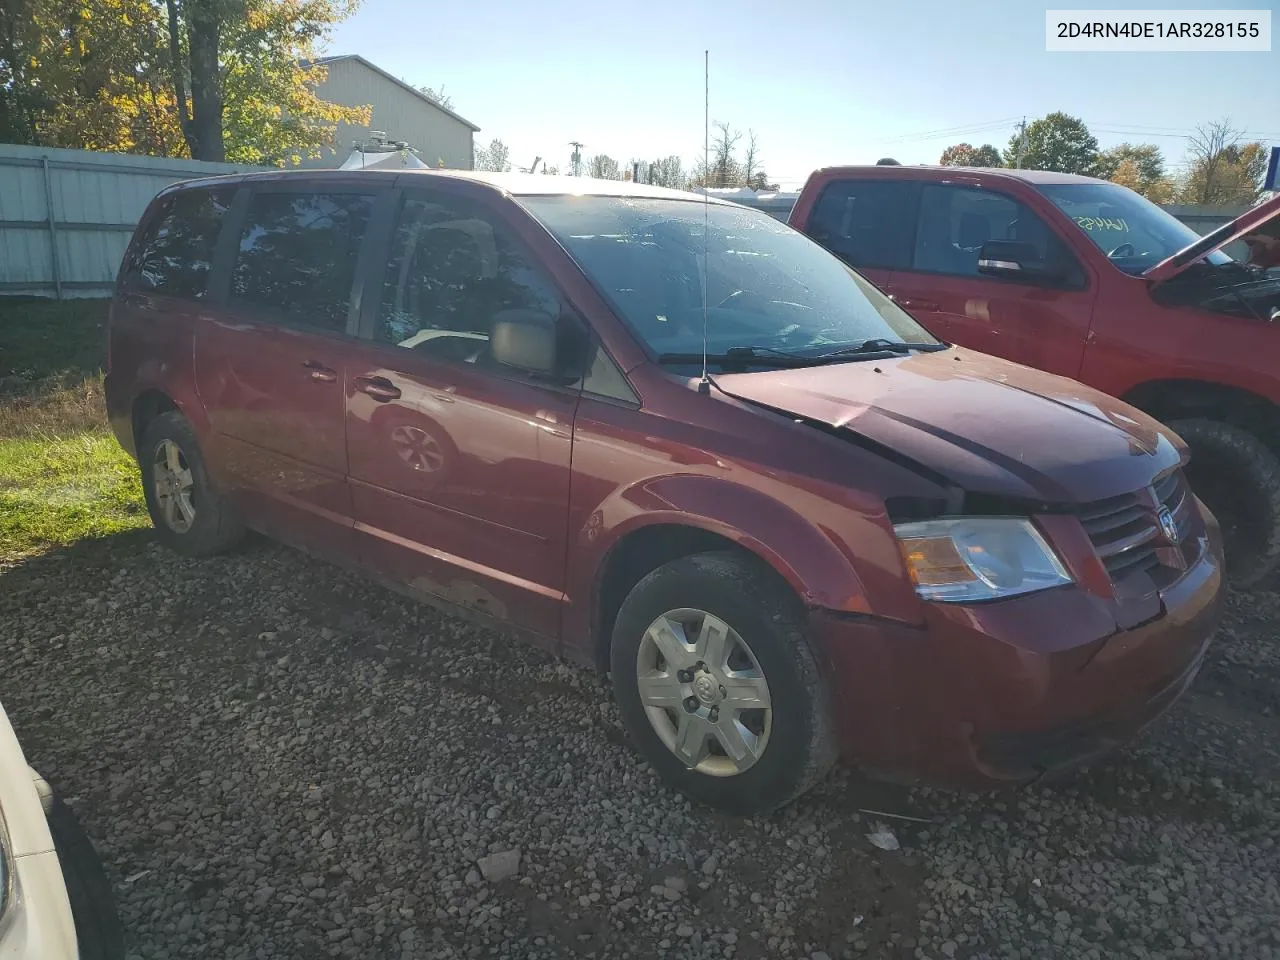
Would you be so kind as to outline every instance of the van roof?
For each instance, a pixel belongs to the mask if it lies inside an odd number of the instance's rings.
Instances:
[[[362,170],[276,170],[197,179],[175,184],[175,189],[234,182],[276,182],[296,180],[321,183],[330,178],[340,179],[349,184],[353,178],[383,178],[390,176],[463,179],[485,185],[512,196],[574,195],[673,199],[725,205],[727,201],[697,193],[638,183],[582,177],[442,169],[383,168]]]

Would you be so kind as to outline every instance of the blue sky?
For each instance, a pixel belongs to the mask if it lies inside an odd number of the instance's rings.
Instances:
[[[955,0],[741,2],[715,5],[663,0],[583,3],[560,0],[425,4],[417,0],[364,0],[356,15],[335,30],[327,53],[357,53],[411,83],[445,89],[456,111],[481,127],[477,144],[498,136],[510,146],[515,165],[527,165],[537,155],[566,169],[571,139],[584,142],[584,156],[604,151],[621,162],[678,153],[689,166],[701,155],[703,136],[703,50],[711,50],[710,117],[756,132],[764,168],[786,187],[822,164],[874,161],[885,155],[906,162],[936,162],[943,147],[956,142],[1006,144],[1018,119],[1062,109],[1087,121],[1104,147],[1122,141],[1157,143],[1175,168],[1182,159],[1186,135],[1202,122],[1227,117],[1253,137],[1280,144],[1280,46],[1269,53],[1046,53],[1045,8],[1023,2],[966,3]],[[1275,0],[1183,3],[1166,0],[1158,9],[1273,9],[1273,31],[1280,27]],[[1094,2],[1077,7],[1131,9],[1141,5]]]

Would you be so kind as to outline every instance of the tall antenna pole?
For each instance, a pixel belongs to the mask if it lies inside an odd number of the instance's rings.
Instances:
[[[709,239],[709,186],[706,180],[709,173],[709,50],[704,50],[704,219],[702,297],[703,330],[702,343],[702,373],[698,388],[699,393],[710,394],[710,380],[708,374],[708,305],[709,261],[708,251]]]
[[[580,176],[580,149],[583,144],[577,141],[572,141],[569,145],[575,148],[571,156],[571,160],[573,167],[573,174],[575,177]]]
[[[1022,165],[1022,160],[1025,147],[1026,131],[1026,122],[1025,115],[1019,126],[1019,133],[1015,164],[1017,169],[1021,169]]]

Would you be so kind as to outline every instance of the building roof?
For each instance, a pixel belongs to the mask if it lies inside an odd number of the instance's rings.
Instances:
[[[372,63],[360,55],[348,54],[317,58],[311,63],[322,66],[341,61],[356,61],[384,78],[416,96],[452,118],[467,126],[475,133],[481,129],[476,125],[433,99],[407,83]]]

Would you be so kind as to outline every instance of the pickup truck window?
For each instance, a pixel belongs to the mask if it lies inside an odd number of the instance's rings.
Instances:
[[[1083,283],[1083,274],[1061,240],[1036,213],[1013,197],[997,191],[959,186],[926,184],[922,190],[913,264],[915,270],[979,278],[977,265],[982,246],[990,241],[1016,241],[1028,244],[1036,250],[1040,262],[1052,267],[1074,287]]]
[[[1139,275],[1197,240],[1199,235],[1155,204],[1135,192],[1116,184],[1102,183],[1079,184],[1038,184],[1037,188],[1055,204],[1108,258],[1110,262],[1125,273]],[[1224,265],[1233,261],[1227,254],[1216,252],[1205,259],[1211,264]]]
[[[632,330],[655,354],[700,352],[703,340],[703,289],[705,280],[709,352],[715,353],[745,345],[791,351],[826,351],[857,345],[871,338],[932,344],[937,341],[888,298],[814,242],[762,212],[727,204],[706,204],[687,200],[597,196],[526,196],[517,199],[555,236]]]
[[[830,251],[854,267],[900,269],[909,267],[911,258],[912,222],[916,185],[910,182],[881,179],[835,181],[826,187],[815,205],[806,232]]]

